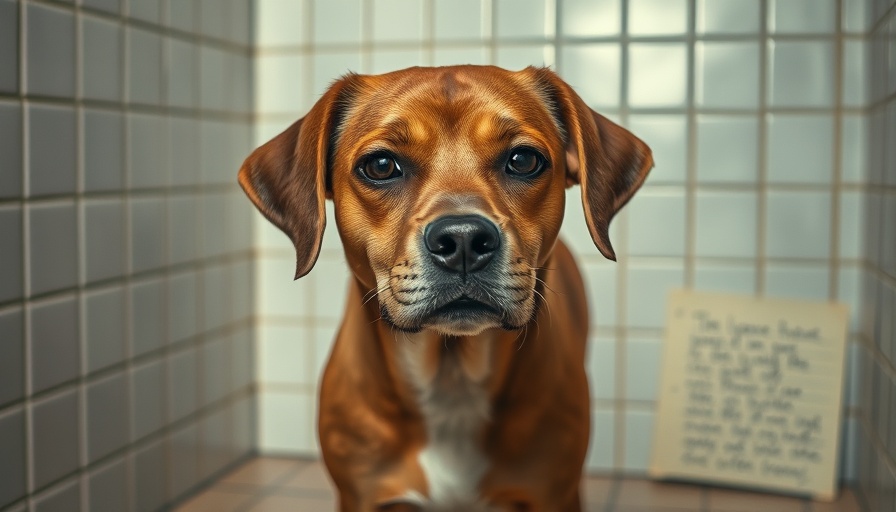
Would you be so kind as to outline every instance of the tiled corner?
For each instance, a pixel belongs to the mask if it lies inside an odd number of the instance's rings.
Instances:
[[[33,394],[76,378],[80,372],[79,325],[77,299],[73,296],[30,303],[28,311],[28,342],[30,346],[30,392]]]
[[[80,416],[78,403],[79,393],[76,389],[33,403],[30,408],[31,450],[32,458],[29,465],[32,473],[33,488],[40,488],[76,470],[79,464],[79,448]]]
[[[29,3],[24,6],[26,10],[26,66],[26,90],[28,94],[71,98],[75,94],[75,24],[72,12],[43,5]]]
[[[8,101],[0,101],[0,133],[5,134],[0,140],[0,158],[5,163],[0,170],[0,199],[21,197],[22,193],[23,172],[22,129],[22,110],[20,104]]]
[[[125,360],[125,310],[125,294],[121,287],[115,287],[93,291],[84,294],[82,301],[85,326],[86,372],[90,373]]]
[[[122,36],[121,28],[117,25],[98,18],[85,16],[81,18],[82,52],[81,92],[85,98],[112,101],[120,101],[122,97]]]
[[[122,372],[92,383],[86,389],[87,430],[86,434],[87,444],[87,458],[89,462],[95,461],[125,446],[129,440],[129,425],[128,420],[129,400],[128,386],[126,377]]]
[[[38,196],[68,194],[74,193],[76,189],[76,119],[74,109],[67,107],[31,104],[28,109],[28,152],[29,156],[28,173],[28,196]]]

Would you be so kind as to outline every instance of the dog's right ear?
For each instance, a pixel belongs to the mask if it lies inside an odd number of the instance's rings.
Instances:
[[[288,235],[295,247],[297,259],[295,278],[300,278],[310,271],[318,257],[326,221],[324,201],[329,194],[327,179],[330,147],[339,118],[338,111],[344,107],[347,90],[355,75],[348,75],[333,84],[305,116],[268,142],[255,150],[244,162],[238,174],[239,183],[250,199],[266,218]]]

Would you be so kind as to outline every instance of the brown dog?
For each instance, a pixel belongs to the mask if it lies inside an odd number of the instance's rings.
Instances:
[[[305,116],[247,158],[239,174],[239,182],[259,210],[291,238],[297,251],[296,279],[308,273],[316,261],[325,224],[324,198],[332,199],[347,261],[354,275],[345,314],[322,381],[318,425],[324,461],[337,487],[341,511],[433,510],[580,511],[579,484],[590,431],[590,402],[584,366],[588,313],[583,284],[571,254],[558,238],[567,186],[580,184],[586,220],[594,242],[606,258],[615,259],[608,235],[609,221],[642,183],[653,163],[650,148],[630,133],[588,108],[573,90],[548,69],[529,68],[516,73],[493,67],[413,68],[377,76],[349,75],[337,81]]]

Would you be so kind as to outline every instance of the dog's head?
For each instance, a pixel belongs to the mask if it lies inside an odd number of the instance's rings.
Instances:
[[[606,258],[616,259],[608,234],[609,222],[642,183],[653,163],[650,148],[630,133],[587,107],[580,97],[551,70],[531,67],[517,73],[483,65],[435,68],[414,68],[377,76],[348,75],[336,82],[304,117],[249,156],[238,175],[243,188],[262,213],[292,239],[297,253],[296,279],[309,272],[317,258],[325,223],[324,198],[332,198],[349,266],[361,284],[378,296],[383,318],[401,330],[429,328],[451,335],[471,335],[491,327],[520,328],[530,321],[536,308],[537,271],[546,261],[556,241],[564,210],[565,187],[580,184],[585,217],[594,243]]]

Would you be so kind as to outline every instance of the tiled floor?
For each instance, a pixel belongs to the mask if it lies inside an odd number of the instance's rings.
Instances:
[[[814,502],[792,498],[682,484],[655,483],[643,480],[600,477],[589,477],[582,484],[587,512],[859,512],[860,508],[852,492],[846,489],[835,503]],[[176,512],[325,512],[335,510],[334,492],[320,462],[294,459],[260,457],[246,463],[177,508]]]

